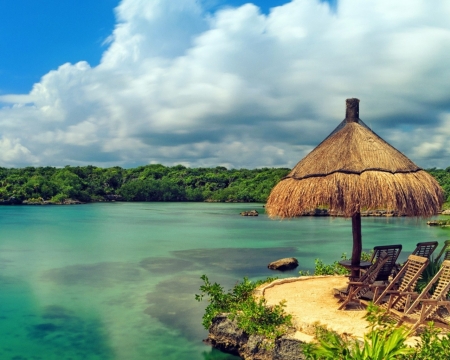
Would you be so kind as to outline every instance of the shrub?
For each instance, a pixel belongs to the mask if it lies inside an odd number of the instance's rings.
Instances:
[[[225,293],[223,287],[216,283],[211,284],[205,274],[201,278],[205,283],[200,287],[201,295],[195,295],[196,301],[201,301],[205,295],[208,296],[209,303],[205,310],[202,324],[208,330],[214,317],[221,313],[228,313],[229,318],[237,321],[238,327],[250,335],[261,335],[268,339],[268,345],[273,344],[275,339],[286,333],[291,324],[292,319],[291,315],[286,314],[284,310],[284,303],[272,306],[268,306],[266,300],[262,297],[256,300],[253,294],[254,289],[261,284],[275,280],[275,278],[268,278],[264,280],[253,282],[245,278],[242,282],[238,282],[228,293]]]
[[[322,360],[391,360],[398,359],[403,356],[409,356],[415,351],[404,343],[410,331],[403,327],[396,327],[386,319],[385,311],[373,305],[369,305],[366,317],[369,323],[370,331],[364,337],[362,343],[355,339],[350,339],[320,327],[316,333],[318,343],[305,344],[304,349],[307,359]]]
[[[420,293],[427,285],[437,273],[440,269],[442,264],[442,260],[431,257],[429,264],[427,266],[423,272],[417,283],[416,287],[416,291]],[[430,288],[429,293],[433,294],[436,284],[435,284]]]
[[[299,273],[300,276],[319,275],[349,275],[350,271],[338,263],[340,261],[336,261],[331,264],[325,264],[321,259],[315,259],[315,267],[313,275],[308,271],[300,270]],[[369,252],[362,252],[361,256],[361,260],[366,261],[370,260],[372,255],[373,251]],[[346,252],[341,254],[341,260],[347,260]]]
[[[389,320],[385,310],[370,304],[366,318],[369,323],[369,332],[365,334],[362,342],[345,337],[320,326],[316,327],[316,335],[317,343],[305,344],[303,350],[307,359],[320,360],[336,359],[341,360],[420,360],[445,359],[450,359],[450,334],[442,335],[432,322],[422,331],[415,347],[411,347],[405,344],[406,339],[410,335],[410,331],[404,327],[396,327],[396,323]]]

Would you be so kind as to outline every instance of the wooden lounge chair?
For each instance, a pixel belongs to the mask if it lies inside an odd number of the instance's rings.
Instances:
[[[371,289],[376,279],[379,272],[385,264],[389,259],[387,252],[382,252],[377,258],[374,264],[365,271],[358,281],[349,281],[347,289],[335,289],[335,293],[340,296],[341,300],[344,302],[339,306],[338,310],[345,308],[350,301],[354,300],[358,300]]]
[[[428,258],[429,260],[431,255],[437,247],[439,242],[435,241],[433,242],[420,242],[416,244],[416,248],[411,255],[415,255]]]
[[[437,255],[436,260],[436,261],[440,259],[443,255],[443,261],[446,260],[450,260],[450,240],[446,240],[445,242],[444,240],[444,244],[439,254]]]
[[[447,311],[450,310],[450,301],[446,300],[450,289],[450,260],[445,260],[442,264],[441,268],[412,304],[402,312],[388,306],[388,314],[393,317],[398,319],[399,321],[398,325],[400,325],[408,320],[412,323],[412,331],[415,331],[420,325],[424,325],[426,320],[439,320],[448,324],[450,320],[439,316],[438,311],[441,307],[445,307]],[[435,285],[435,291],[430,296],[429,291]]]
[[[414,291],[419,278],[429,262],[427,258],[414,255],[410,255],[405,263],[401,268],[399,272],[384,290],[379,297],[374,296],[373,300],[375,305],[379,305],[386,308],[401,310],[409,307],[411,299],[419,295]],[[389,301],[383,304],[383,300],[389,295]]]
[[[376,260],[380,255],[383,251],[387,254],[388,258],[387,262],[383,266],[379,272],[376,281],[388,281],[389,277],[393,270],[396,265],[396,262],[400,253],[402,249],[402,245],[397,244],[395,245],[375,246],[373,249],[373,253],[370,262],[375,263]]]

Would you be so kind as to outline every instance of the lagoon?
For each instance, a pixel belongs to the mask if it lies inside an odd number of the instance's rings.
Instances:
[[[0,359],[150,359],[229,360],[237,358],[214,350],[201,342],[208,335],[201,325],[201,318],[206,302],[198,303],[194,298],[201,284],[200,276],[205,273],[212,282],[218,282],[228,289],[245,276],[258,279],[276,275],[280,277],[296,276],[299,269],[312,270],[315,257],[329,263],[340,258],[342,252],[351,253],[351,220],[327,217],[306,217],[280,221],[267,219],[262,204],[187,203],[124,203],[119,202],[69,206],[0,206]],[[405,259],[419,241],[443,241],[449,238],[449,231],[434,227],[428,227],[423,219],[397,218],[362,218],[363,248],[369,251],[373,246],[402,243],[401,261]],[[267,269],[268,262],[291,255],[299,259],[300,267],[292,272],[276,273]],[[256,217],[241,217],[238,212],[255,209],[262,215]]]

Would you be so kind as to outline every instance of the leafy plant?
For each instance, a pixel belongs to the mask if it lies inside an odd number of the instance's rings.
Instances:
[[[221,285],[217,283],[211,284],[207,276],[202,274],[201,279],[205,282],[200,288],[202,294],[195,294],[196,301],[202,301],[205,296],[208,296],[209,303],[205,310],[202,324],[208,330],[215,316],[221,313],[228,313],[228,317],[233,320],[236,320],[238,327],[250,335],[261,335],[268,339],[269,343],[273,343],[276,338],[284,334],[292,324],[292,316],[285,313],[284,308],[285,304],[283,302],[277,305],[272,306],[268,306],[265,298],[256,299],[253,295],[255,288],[264,283],[273,281],[276,278],[270,278],[253,282],[245,278],[226,293]]]
[[[415,348],[415,352],[407,356],[400,358],[403,360],[419,360],[442,359],[450,359],[450,334],[441,334],[439,330],[435,327],[433,322],[430,322],[421,334],[417,344]]]
[[[428,284],[437,273],[441,267],[442,263],[442,260],[431,257],[429,264],[428,264],[417,283],[416,287],[416,291],[420,293]],[[430,288],[429,293],[433,294],[436,284]]]
[[[304,352],[308,359],[321,360],[331,359],[348,360],[390,360],[397,359],[401,356],[409,356],[415,351],[404,343],[410,331],[403,327],[396,327],[387,320],[385,311],[373,305],[369,305],[366,317],[369,323],[370,331],[365,335],[362,342],[355,339],[350,339],[322,328],[316,334],[319,343],[308,344],[304,348]]]
[[[338,263],[340,261],[336,261],[331,264],[326,264],[320,259],[315,259],[315,264],[314,273],[312,274],[308,271],[300,270],[299,272],[300,276],[321,275],[349,275],[350,271]],[[373,251],[369,252],[365,252],[363,251],[361,255],[361,260],[366,261],[370,260],[372,255]],[[341,260],[347,260],[347,256],[346,253],[342,253]]]

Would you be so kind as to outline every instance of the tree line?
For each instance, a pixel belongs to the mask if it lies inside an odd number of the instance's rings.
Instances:
[[[286,168],[236,169],[228,169],[220,166],[213,168],[190,168],[180,165],[169,167],[159,164],[126,169],[120,167],[102,168],[94,166],[67,166],[63,168],[46,167],[0,168],[0,200],[7,202],[12,199],[16,202],[40,203],[46,201],[54,203],[61,203],[68,199],[84,202],[102,201],[106,199],[118,199],[126,201],[176,201],[265,202],[273,186],[290,171]]]
[[[102,201],[106,199],[117,199],[127,201],[193,201],[200,202],[204,201],[233,202],[265,202],[271,190],[291,170],[286,168],[230,169],[220,166],[212,168],[190,168],[180,165],[169,167],[159,164],[153,164],[129,169],[125,169],[120,167],[102,168],[94,166],[67,166],[63,168],[47,167],[0,168],[0,200],[4,203],[12,199],[16,202],[40,203],[46,201],[53,203],[62,203],[68,199],[84,202]],[[427,170],[440,184],[444,188],[446,201],[450,205],[450,167],[443,169],[432,168]]]

